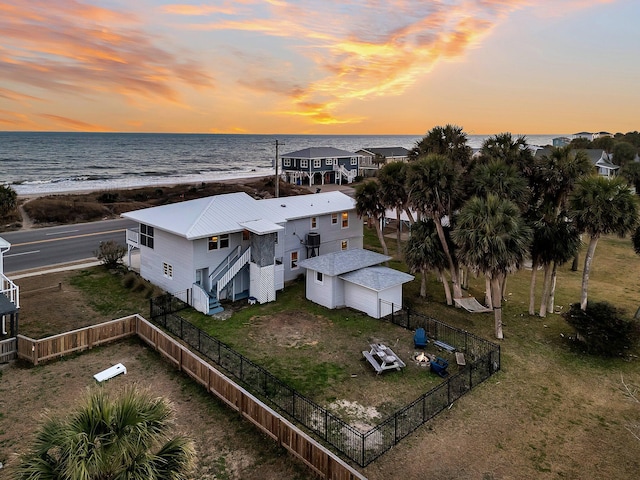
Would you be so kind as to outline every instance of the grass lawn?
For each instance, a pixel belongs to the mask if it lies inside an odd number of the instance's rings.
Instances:
[[[542,318],[527,315],[530,270],[509,277],[503,317],[505,338],[502,342],[502,371],[459,400],[448,410],[418,430],[363,471],[370,479],[395,478],[481,479],[558,478],[635,478],[640,470],[640,404],[628,395],[625,386],[640,387],[640,365],[635,351],[623,358],[605,359],[584,355],[569,338],[574,332],[558,313]],[[430,388],[431,383],[440,380],[409,361],[413,350],[412,333],[347,309],[332,311],[304,301],[303,284],[294,284],[278,294],[278,301],[264,305],[244,306],[228,320],[215,320],[192,313],[183,315],[242,353],[259,362],[305,394],[353,419],[365,416],[373,423]],[[607,300],[632,315],[640,305],[640,258],[634,254],[628,239],[603,238],[596,251],[589,287],[590,300]],[[122,288],[121,281],[96,269],[75,274],[67,289],[82,293],[82,303],[93,318],[78,311],[77,316],[90,323],[135,312],[147,315],[148,302],[143,292],[131,293]],[[427,299],[418,298],[419,278],[405,286],[405,295],[413,309],[488,339],[493,339],[493,315],[473,314],[445,305],[443,287],[430,275]],[[406,370],[376,375],[360,354],[372,340],[389,344],[407,363]],[[570,303],[579,301],[581,271],[571,272],[567,265],[559,270],[556,298],[557,311],[566,311]],[[29,335],[30,326],[43,323],[25,298],[21,316],[23,333]],[[483,300],[484,279],[471,279],[468,293]],[[365,244],[377,249],[375,235],[366,229]],[[49,315],[46,331],[53,334],[56,329],[54,315]],[[123,313],[120,299],[125,300],[131,310]],[[395,241],[388,238],[390,252],[395,252]],[[58,295],[53,291],[40,297]],[[538,291],[543,281],[539,274]]]

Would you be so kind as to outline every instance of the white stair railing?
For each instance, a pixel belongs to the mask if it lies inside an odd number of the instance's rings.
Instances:
[[[216,298],[220,298],[220,293],[238,273],[250,260],[251,252],[250,246],[229,268],[222,277],[218,280],[216,288]]]

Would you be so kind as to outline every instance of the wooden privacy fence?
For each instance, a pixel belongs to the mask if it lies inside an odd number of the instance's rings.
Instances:
[[[0,363],[7,362],[13,360],[17,357],[17,342],[16,337],[0,341]]]
[[[42,362],[51,360],[73,353],[80,352],[105,343],[136,335],[149,346],[156,350],[163,357],[247,419],[263,432],[308,466],[312,471],[322,478],[329,480],[367,480],[364,476],[333,453],[243,388],[238,385],[167,334],[137,314],[100,324],[37,340],[18,334],[17,341],[18,357],[37,365]]]

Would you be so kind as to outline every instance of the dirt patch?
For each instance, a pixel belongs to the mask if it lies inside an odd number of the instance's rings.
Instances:
[[[259,328],[253,330],[249,335],[252,340],[261,344],[275,345],[279,347],[294,348],[317,345],[323,338],[323,331],[331,327],[331,321],[325,317],[314,315],[304,311],[281,312],[275,315],[252,317],[251,323]]]
[[[20,289],[20,333],[33,338],[41,338],[113,319],[99,313],[89,305],[83,295],[72,285],[70,280],[72,276],[78,274],[74,270],[49,274],[26,277],[15,280]]]
[[[92,375],[115,363],[124,363],[128,372],[100,385],[108,391],[121,391],[126,385],[135,384],[171,401],[175,411],[175,430],[186,434],[195,440],[198,456],[197,467],[191,479],[279,479],[308,478],[308,470],[270,440],[256,431],[253,427],[183,375],[175,370],[136,340],[130,340],[102,347],[80,355],[37,367],[27,367],[16,364],[4,365],[0,371],[0,461],[7,467],[15,466],[21,453],[26,450],[46,411],[62,415],[73,409],[87,388],[98,388]]]

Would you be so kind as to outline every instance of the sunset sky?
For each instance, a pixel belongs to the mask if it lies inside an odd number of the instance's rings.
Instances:
[[[0,130],[152,132],[369,134],[423,134],[435,125],[457,124],[470,134],[491,134],[508,131],[514,134],[569,134],[581,131],[625,132],[640,129],[640,64],[638,60],[640,0],[247,0],[183,2],[152,0],[0,0]]]

